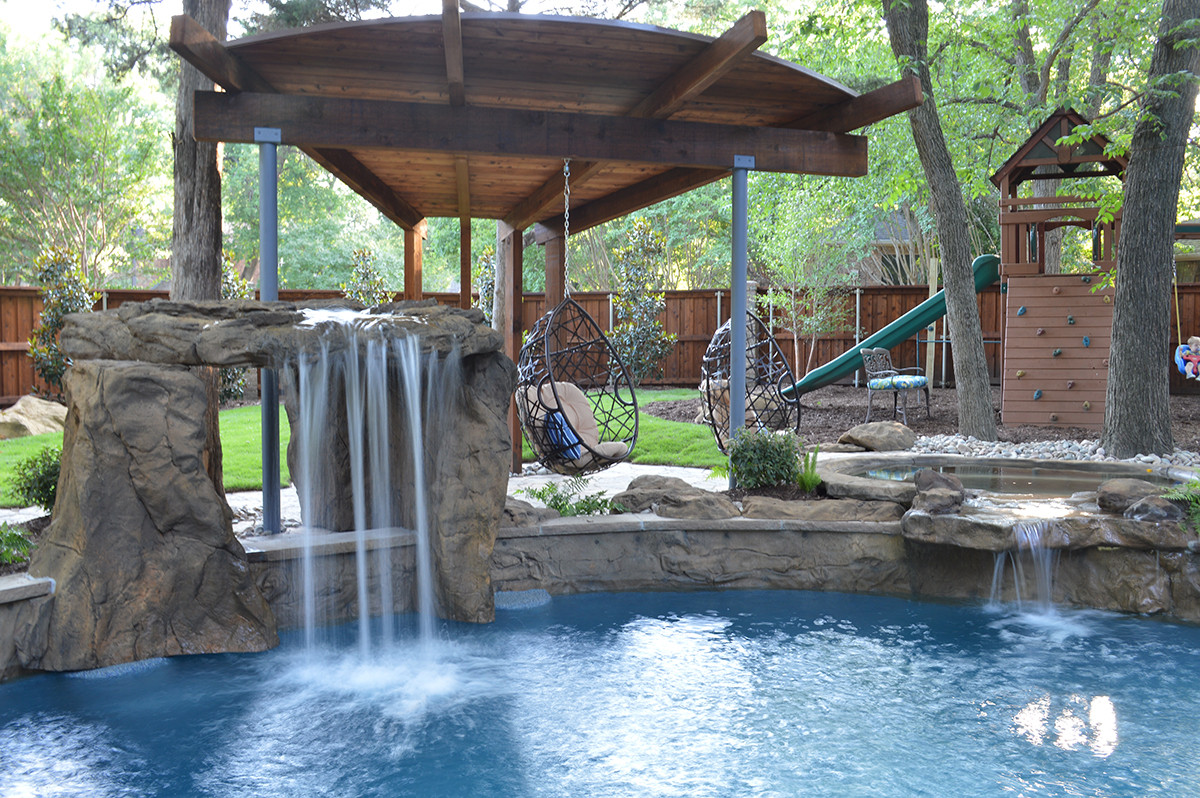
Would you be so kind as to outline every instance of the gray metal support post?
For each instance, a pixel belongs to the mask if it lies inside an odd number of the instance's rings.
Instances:
[[[277,128],[255,128],[255,140],[259,145],[260,284],[259,291],[261,301],[278,301],[278,212],[277,147],[281,140],[281,130]],[[280,466],[279,449],[280,445],[278,375],[275,369],[263,369],[261,384],[261,420],[263,493],[263,533],[270,534],[281,532]]]
[[[747,284],[748,246],[748,171],[755,167],[755,158],[751,156],[735,156],[732,177],[732,262],[730,361],[729,397],[730,407],[730,435],[745,425]],[[729,478],[731,489],[737,486],[731,468]]]

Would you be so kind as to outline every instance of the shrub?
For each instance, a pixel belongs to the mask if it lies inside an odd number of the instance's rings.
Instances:
[[[9,565],[24,562],[28,560],[32,544],[24,535],[22,529],[3,522],[0,526],[0,564]]]
[[[223,258],[221,296],[223,300],[253,298],[254,286],[239,273],[227,252]],[[245,379],[246,369],[230,367],[220,369],[220,378],[219,401],[224,403],[241,399],[245,396]]]
[[[374,255],[368,248],[353,251],[351,282],[340,284],[340,288],[345,296],[366,306],[371,307],[388,302],[393,294],[384,285],[382,276],[376,268]]]
[[[86,278],[76,258],[64,249],[52,248],[37,259],[36,276],[42,287],[43,306],[39,325],[32,331],[29,341],[29,355],[33,361],[33,368],[49,387],[45,393],[49,398],[62,399],[62,378],[68,364],[58,346],[58,335],[64,325],[64,318],[68,313],[91,311],[98,296],[87,289]]]
[[[565,517],[598,514],[619,513],[625,510],[623,506],[605,497],[605,492],[601,491],[593,494],[581,495],[590,481],[583,475],[577,475],[562,482],[551,482],[537,488],[526,488],[519,492],[539,500]]]
[[[486,323],[491,325],[494,306],[494,296],[496,261],[494,248],[488,247],[480,256],[476,264],[474,275],[478,296],[475,307],[483,311]]]
[[[29,506],[39,506],[48,512],[52,511],[55,503],[57,483],[60,471],[61,449],[56,446],[47,446],[37,453],[21,461],[16,465],[12,483],[14,491],[19,499]]]
[[[665,258],[665,237],[652,228],[646,219],[637,219],[629,236],[629,243],[616,251],[613,270],[616,287],[614,299],[614,325],[609,338],[629,374],[634,386],[640,385],[643,379],[661,373],[661,361],[671,353],[677,338],[674,334],[665,334],[659,315],[665,307],[665,294],[649,289],[656,278],[655,263]]]
[[[796,437],[790,433],[777,434],[766,430],[750,430],[744,427],[735,432],[729,444],[730,469],[738,487],[749,489],[798,483],[800,475],[800,449]]]

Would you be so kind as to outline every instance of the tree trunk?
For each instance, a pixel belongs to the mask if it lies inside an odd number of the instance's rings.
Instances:
[[[222,256],[221,180],[217,162],[217,144],[197,142],[192,136],[193,96],[196,90],[212,90],[215,85],[185,61],[181,66],[174,139],[174,210],[171,267],[172,277],[170,297],[174,300],[220,299]],[[209,400],[206,421],[205,465],[216,489],[223,495],[222,461],[218,419],[219,399],[219,369],[201,368]],[[230,0],[184,0],[184,11],[221,41],[225,39]]]
[[[947,327],[952,345],[959,416],[959,433],[983,440],[995,440],[997,436],[988,369],[974,287],[969,238],[969,220],[960,185],[944,137],[932,89],[927,56],[928,10],[925,0],[882,0],[893,51],[899,59],[908,59],[907,68],[915,69],[921,80],[925,99],[922,105],[908,112],[915,144],[930,188],[938,238],[940,243],[943,280],[947,304]]]
[[[1173,234],[1187,138],[1195,112],[1196,85],[1191,78],[1200,66],[1200,50],[1190,39],[1195,21],[1200,19],[1200,0],[1164,0],[1157,41],[1153,52],[1141,114],[1133,134],[1124,192],[1123,221],[1119,246],[1110,361],[1102,442],[1109,454],[1124,458],[1139,454],[1171,452],[1174,448],[1169,415],[1170,322],[1170,297],[1173,267]]]

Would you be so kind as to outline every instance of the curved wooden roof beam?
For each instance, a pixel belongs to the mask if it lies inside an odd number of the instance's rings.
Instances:
[[[231,52],[206,29],[187,14],[172,17],[169,46],[207,77],[230,94],[245,92],[277,94],[276,88]],[[381,212],[405,229],[416,229],[425,217],[391,189],[346,150],[300,146],[302,151],[376,206]]]
[[[766,17],[762,11],[754,10],[749,12],[652,92],[627,112],[627,116],[638,118],[667,119],[688,100],[702,93],[748,55],[758,49],[767,39]],[[504,221],[516,229],[523,229],[540,220],[557,201],[562,192],[562,179],[555,174],[514,208]],[[604,163],[588,161],[572,164],[571,185],[578,187],[603,169]]]
[[[449,102],[453,106],[461,106],[465,104],[465,82],[461,20],[457,0],[443,0],[442,27],[442,34],[445,56]]]

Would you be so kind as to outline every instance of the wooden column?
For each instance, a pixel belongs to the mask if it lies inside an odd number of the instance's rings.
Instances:
[[[499,221],[498,226],[498,240],[497,267],[503,270],[505,295],[504,310],[507,318],[500,320],[500,326],[505,338],[505,353],[516,362],[518,358],[522,342],[523,324],[523,277],[522,266],[523,250],[522,231]],[[522,468],[521,451],[522,436],[514,405],[510,404],[509,419],[512,436],[512,461],[511,470],[518,474]]]
[[[405,231],[404,266],[404,298],[418,300],[423,297],[422,270],[423,241],[427,228],[427,224],[423,223]]]
[[[534,227],[534,240],[544,247],[545,265],[545,297],[547,310],[556,306],[564,299],[566,278],[566,249],[567,243],[563,228],[540,224]]]
[[[460,218],[460,284],[459,307],[463,309],[470,309],[472,302],[472,287],[471,224],[469,218]]]

